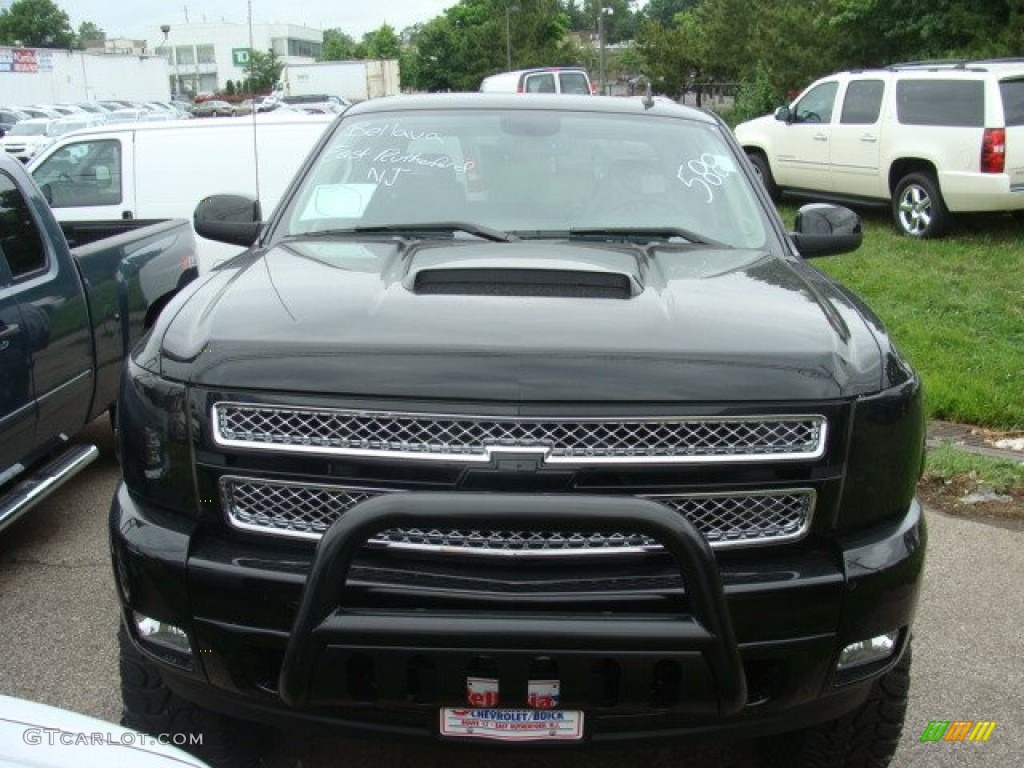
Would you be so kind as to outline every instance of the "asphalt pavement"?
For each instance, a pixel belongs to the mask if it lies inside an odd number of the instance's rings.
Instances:
[[[924,590],[915,630],[911,701],[901,744],[892,766],[903,768],[1007,768],[1020,765],[1024,749],[1024,589],[1024,530],[928,512],[929,542]],[[106,517],[119,472],[114,457],[106,418],[92,423],[78,438],[101,446],[101,459],[0,536],[0,693],[36,700],[116,722],[120,712],[115,634],[118,615],[107,550]],[[267,768],[379,767],[415,765],[419,768],[530,766],[587,767],[759,768],[759,745],[744,742],[689,744],[666,748],[559,752],[465,751],[432,744],[380,742],[279,733],[265,761]],[[998,723],[985,743],[920,742],[920,735],[932,720],[989,720]]]

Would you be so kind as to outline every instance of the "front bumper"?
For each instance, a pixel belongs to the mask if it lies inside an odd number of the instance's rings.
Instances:
[[[189,659],[163,657],[140,645],[159,665],[166,683],[184,697],[229,714],[276,723],[289,720],[437,738],[439,707],[466,706],[467,669],[483,657],[492,664],[500,684],[501,706],[524,708],[531,669],[538,660],[556,663],[561,684],[561,708],[586,712],[586,742],[737,732],[745,736],[791,729],[840,715],[861,703],[872,680],[896,662],[905,647],[920,587],[926,529],[916,501],[902,518],[843,539],[718,559],[689,524],[650,502],[632,498],[582,497],[561,500],[517,495],[403,494],[363,503],[331,528],[316,551],[280,541],[214,537],[191,521],[139,502],[122,485],[110,510],[113,558],[127,624],[136,612],[186,629],[194,652]],[[369,583],[352,565],[368,535],[394,525],[484,524],[513,514],[538,527],[585,519],[588,527],[621,527],[624,519],[663,542],[685,587],[659,596],[637,594],[638,611],[566,612],[564,600],[555,600],[549,610],[517,609],[516,600],[496,600],[492,608],[461,611],[421,604],[399,606],[383,585]],[[838,654],[845,645],[894,630],[901,631],[897,653],[852,680],[835,676]],[[623,594],[607,594],[606,606],[622,606]],[[375,594],[387,608],[373,608]]]

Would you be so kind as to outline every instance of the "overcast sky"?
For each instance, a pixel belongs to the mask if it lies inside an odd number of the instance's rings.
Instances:
[[[416,23],[425,22],[438,15],[458,0],[251,0],[253,23],[292,23],[321,29],[339,28],[358,39],[366,32],[387,23],[399,31]],[[93,21],[110,37],[144,37],[146,31],[164,24],[174,25],[188,22],[246,22],[249,4],[244,0],[179,0],[172,2],[153,0],[99,0],[54,0],[68,15],[74,30],[84,21]],[[0,1],[3,6],[9,6],[11,0]]]

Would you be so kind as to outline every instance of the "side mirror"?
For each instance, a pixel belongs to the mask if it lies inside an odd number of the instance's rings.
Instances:
[[[788,106],[780,106],[773,113],[775,120],[789,124],[793,121],[793,116]]]
[[[257,239],[262,225],[260,206],[258,200],[240,195],[225,194],[209,196],[201,200],[194,211],[193,220],[194,229],[199,236],[220,242],[247,247],[252,246]]]
[[[861,245],[863,237],[861,223],[858,215],[845,207],[821,203],[811,203],[800,208],[795,221],[795,230],[790,236],[797,249],[804,258],[809,258],[846,253],[856,250]]]

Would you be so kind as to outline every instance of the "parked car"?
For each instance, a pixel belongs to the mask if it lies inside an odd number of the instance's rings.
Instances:
[[[594,94],[595,90],[585,69],[570,67],[546,67],[520,70],[500,73],[484,78],[480,87],[481,92],[524,93],[540,93],[586,95]]]
[[[232,105],[228,102],[222,100],[210,99],[198,103],[194,106],[192,114],[196,117],[207,117],[232,116],[234,113]]]
[[[955,213],[1024,210],[1024,60],[1004,61],[926,62],[838,73],[814,82],[790,106],[777,109],[774,114],[737,125],[735,134],[775,200],[783,194],[890,206],[896,227],[904,234],[921,239],[945,234]]]
[[[155,321],[162,307],[197,275],[194,237],[188,220],[144,221],[124,220],[97,227],[86,224],[58,225],[39,190],[20,163],[0,155],[0,423],[0,530],[4,529],[98,456],[95,446],[70,445],[69,438],[115,403],[123,358]]]
[[[0,138],[0,145],[6,154],[26,163],[30,160],[40,151],[53,142],[53,138],[48,134],[48,130],[55,118],[29,118],[18,122],[5,132],[4,138]]]
[[[0,695],[0,767],[5,768],[115,768],[120,765],[135,768],[208,768],[205,764],[174,746],[174,740],[144,734],[82,714],[32,701]],[[188,739],[177,738],[179,743]]]
[[[209,733],[238,728],[216,713],[509,748],[533,742],[600,744],[710,734],[739,738],[784,731],[785,766],[884,767],[896,748],[907,701],[911,630],[923,573],[925,521],[914,494],[923,456],[921,381],[864,303],[806,262],[809,257],[851,251],[861,243],[859,218],[839,205],[805,205],[789,234],[725,124],[712,114],[651,98],[437,94],[363,100],[334,120],[267,221],[252,196],[208,194],[195,210],[198,233],[251,249],[206,275],[166,313],[127,364],[118,414],[124,462],[109,521],[116,585],[128,631],[120,635],[126,722],[148,732],[170,732],[202,720]]]
[[[245,99],[233,105],[233,115],[237,116],[253,114],[254,108],[254,100],[250,98],[251,99]]]
[[[126,219],[190,218],[196,204],[210,190],[210,186],[258,196],[269,211],[276,204],[290,179],[331,120],[327,117],[281,114],[223,120],[200,120],[157,122],[142,120],[96,128],[63,138],[41,154],[29,167],[59,221],[86,223],[99,227]],[[202,239],[198,245],[202,271],[240,252],[242,248]]]
[[[0,108],[0,138],[2,138],[11,127],[18,122],[31,118],[28,114],[19,110],[4,108]]]

